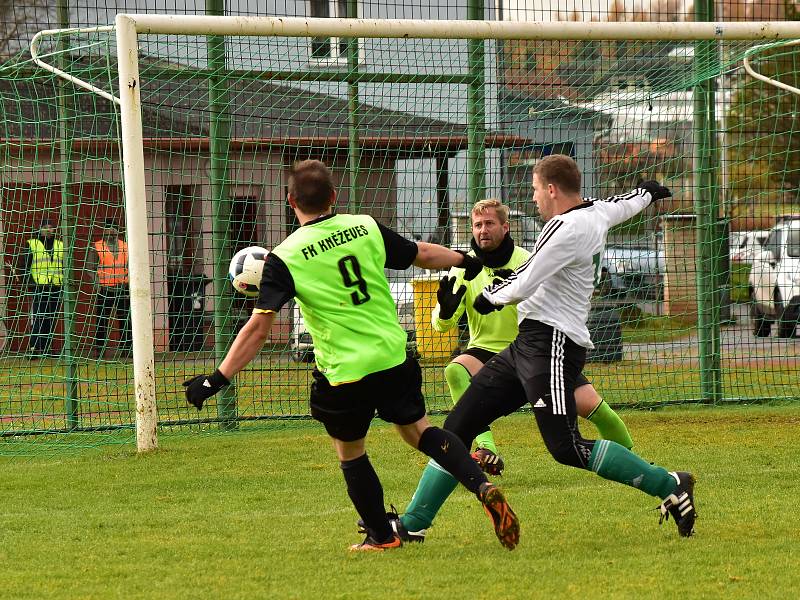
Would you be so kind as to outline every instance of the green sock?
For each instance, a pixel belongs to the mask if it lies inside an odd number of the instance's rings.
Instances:
[[[477,447],[485,448],[496,454],[498,453],[494,440],[493,435],[491,431],[487,431],[475,437],[475,442]]]
[[[586,418],[595,425],[601,437],[604,439],[616,442],[621,445],[630,450],[633,446],[633,441],[625,424],[614,410],[603,400],[602,400]]]
[[[426,466],[410,503],[405,512],[401,517],[401,522],[407,530],[413,532],[422,530],[430,527],[438,511],[449,496],[458,485],[458,481],[434,461],[430,460]]]
[[[592,451],[589,461],[589,468],[604,478],[631,486],[662,499],[673,493],[677,485],[676,481],[664,468],[648,463],[616,442],[605,440],[597,440]]]
[[[469,371],[462,365],[458,363],[451,362],[445,368],[445,376],[450,392],[453,405],[455,405],[469,386],[471,379]],[[491,431],[486,431],[475,438],[476,445],[487,449],[497,454],[497,449]]]

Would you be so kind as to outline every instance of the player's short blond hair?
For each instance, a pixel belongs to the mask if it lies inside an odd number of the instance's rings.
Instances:
[[[499,200],[494,198],[479,200],[473,207],[471,213],[472,215],[479,214],[483,214],[490,209],[494,209],[501,223],[502,224],[507,222],[509,217],[509,208]]]

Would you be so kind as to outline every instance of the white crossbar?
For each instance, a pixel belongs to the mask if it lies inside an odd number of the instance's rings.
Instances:
[[[439,20],[362,19],[176,15],[139,14],[120,14],[117,18],[131,19],[138,34],[169,34],[255,36],[388,38],[472,39],[623,40],[771,40],[800,38],[800,22],[547,22]]]

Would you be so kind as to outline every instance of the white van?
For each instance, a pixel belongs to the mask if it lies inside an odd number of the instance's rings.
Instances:
[[[767,238],[759,252],[754,257],[749,278],[751,298],[751,314],[753,334],[758,337],[766,337],[770,335],[771,323],[778,322],[778,336],[786,338],[795,337],[797,324],[800,319],[800,219],[788,218],[780,221],[771,229]]]
[[[751,264],[756,257],[762,250],[763,245],[769,235],[769,231],[765,230],[757,230],[753,231],[746,231],[732,232],[730,235],[730,261]]]

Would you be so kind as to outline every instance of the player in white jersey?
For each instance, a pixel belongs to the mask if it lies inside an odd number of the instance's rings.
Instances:
[[[475,299],[473,307],[485,315],[510,303],[518,306],[519,334],[511,345],[486,363],[473,378],[471,384],[445,422],[444,428],[455,433],[468,445],[496,419],[512,413],[527,403],[531,405],[544,443],[554,459],[563,464],[593,471],[602,477],[635,487],[662,500],[661,519],[673,516],[681,536],[691,536],[696,516],[693,494],[694,476],[687,472],[671,472],[643,460],[631,451],[612,441],[584,439],[578,430],[574,391],[585,362],[586,350],[593,347],[586,324],[592,292],[600,274],[600,261],[609,228],[634,216],[654,201],[671,196],[669,190],[654,181],[646,182],[630,193],[601,200],[584,200],[580,194],[581,175],[575,160],[563,155],[551,155],[537,163],[533,177],[534,199],[546,224],[529,259],[502,282],[488,287]]]
[[[444,331],[455,327],[466,310],[470,336],[467,349],[445,367],[445,377],[455,405],[469,386],[471,378],[493,357],[513,342],[519,332],[516,306],[510,306],[487,315],[478,314],[473,308],[473,302],[486,286],[509,275],[531,257],[530,252],[516,245],[509,232],[509,209],[497,199],[483,199],[474,204],[471,213],[473,239],[471,243],[472,251],[484,266],[482,273],[471,281],[462,284],[462,269],[452,269],[441,281],[437,296],[438,302],[431,316],[434,329]],[[394,512],[388,513],[392,526],[403,541],[422,542],[438,511],[459,483],[432,459],[426,465],[411,501],[401,517]],[[600,396],[590,382],[581,374],[576,382],[575,396],[577,412],[596,426],[600,437],[614,441],[630,449],[633,441],[623,421]],[[486,430],[475,437],[477,448],[472,456],[488,475],[501,475],[505,464],[497,452],[492,432]]]

